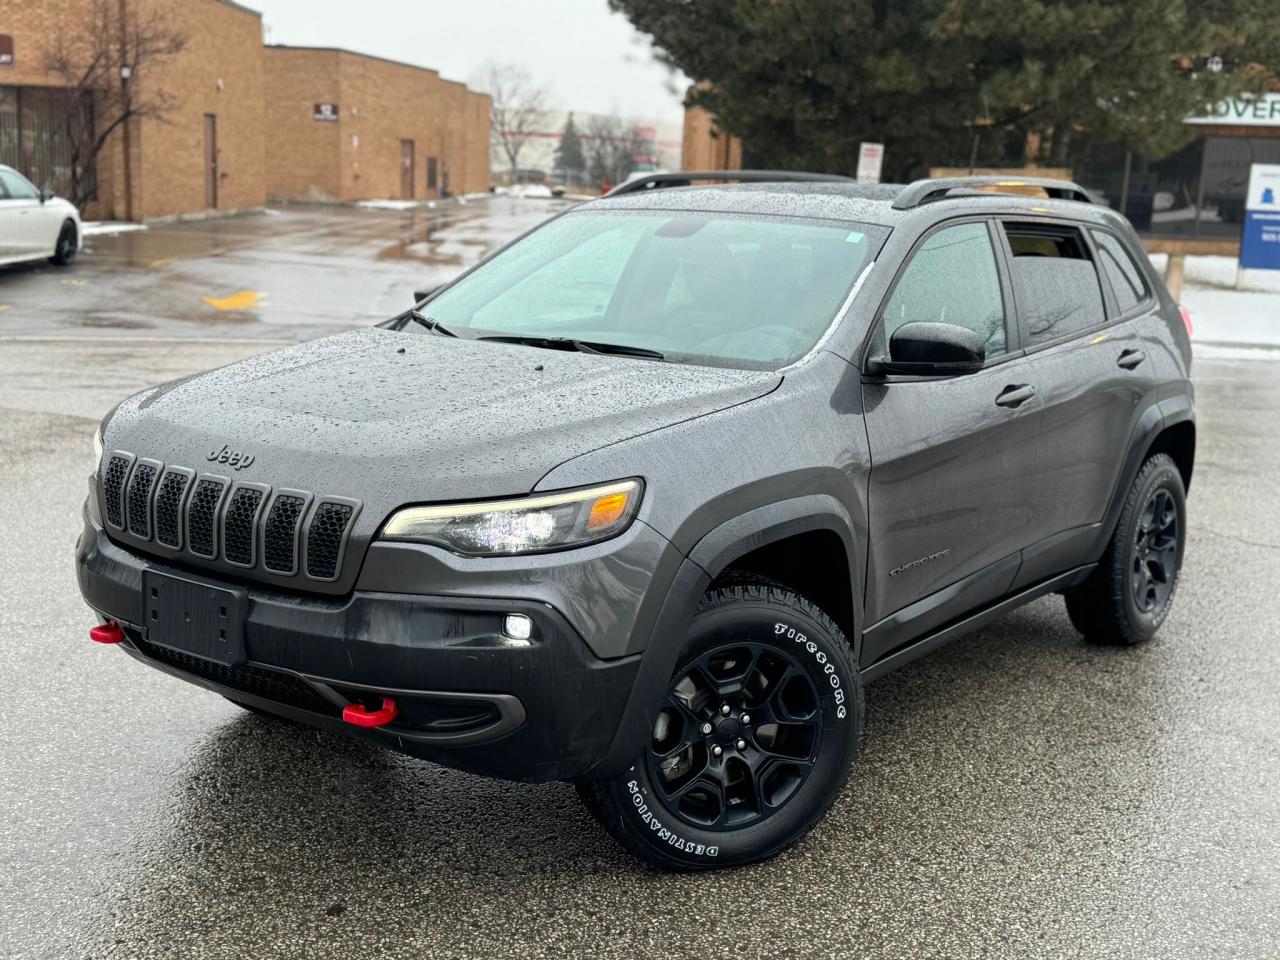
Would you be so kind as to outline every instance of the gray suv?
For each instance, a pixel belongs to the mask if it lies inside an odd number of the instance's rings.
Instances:
[[[705,174],[747,182],[689,187],[700,175],[654,175],[560,214],[381,326],[329,337],[149,389],[122,402],[102,423],[77,557],[80,590],[98,618],[92,638],[257,711],[356,736],[449,766],[522,781],[571,780],[596,818],[630,851],[663,867],[701,870],[771,857],[804,835],[831,804],[853,766],[863,725],[863,685],[1021,604],[1057,592],[1088,641],[1129,646],[1150,639],[1170,610],[1183,554],[1195,443],[1188,321],[1153,272],[1128,222],[1067,182],[965,178],[870,186],[813,174]]]

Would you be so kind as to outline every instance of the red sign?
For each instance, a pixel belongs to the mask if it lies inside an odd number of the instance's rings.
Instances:
[[[0,35],[0,67],[10,67],[14,65],[14,41],[12,35]]]

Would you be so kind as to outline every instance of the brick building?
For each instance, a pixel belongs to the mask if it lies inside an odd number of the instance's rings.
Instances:
[[[267,142],[267,193],[273,197],[308,200],[418,199],[489,190],[488,166],[490,98],[439,76],[436,71],[336,49],[271,46],[266,48],[267,118],[272,135]]]
[[[488,190],[489,99],[430,71],[342,51],[263,47],[260,14],[231,0],[107,0],[104,8],[116,26],[125,18],[162,14],[186,42],[181,52],[154,62],[132,82],[170,94],[175,106],[162,118],[136,118],[112,131],[94,167],[95,189],[85,209],[86,217],[141,220],[226,213],[263,207],[269,196],[344,200],[400,196],[431,197],[446,187],[453,193]],[[40,185],[65,193],[69,182],[71,135],[85,142],[114,119],[101,109],[87,112],[67,129],[67,94],[46,63],[59,38],[85,37],[100,0],[0,0],[0,161],[21,170]],[[339,105],[337,118],[316,117],[318,103]],[[403,161],[410,161],[409,194],[400,186]]]

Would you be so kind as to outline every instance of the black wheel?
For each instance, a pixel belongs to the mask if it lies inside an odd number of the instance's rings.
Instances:
[[[1108,549],[1088,582],[1064,595],[1072,624],[1091,642],[1132,646],[1151,639],[1172,607],[1185,547],[1186,527],[1185,489],[1178,467],[1167,454],[1158,454],[1147,460],[1133,482]]]
[[[815,605],[780,585],[757,579],[709,591],[692,623],[685,649],[657,714],[648,748],[625,774],[612,781],[579,785],[579,792],[594,815],[629,851],[652,863],[671,869],[695,870],[738,865],[772,857],[802,837],[831,805],[850,771],[863,725],[863,692],[847,640],[837,626]]]
[[[69,220],[64,222],[60,231],[56,245],[54,255],[49,258],[52,264],[62,266],[70,265],[74,261],[77,251],[77,232],[74,223]]]

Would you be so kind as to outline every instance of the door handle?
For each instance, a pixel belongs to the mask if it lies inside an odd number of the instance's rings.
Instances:
[[[1016,407],[1035,396],[1036,392],[1035,387],[1025,384],[1007,386],[997,397],[995,401],[997,405],[1008,407]]]
[[[1121,367],[1125,369],[1131,370],[1135,368],[1145,360],[1145,352],[1138,349],[1125,349],[1118,357],[1117,364]]]

